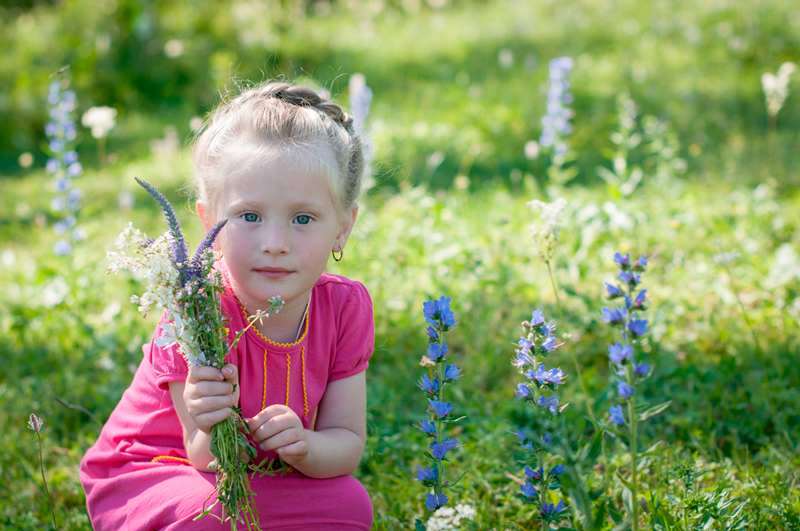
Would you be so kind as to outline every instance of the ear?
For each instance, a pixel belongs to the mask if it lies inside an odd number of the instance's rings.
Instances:
[[[207,209],[205,204],[200,200],[196,200],[196,210],[199,218],[206,232],[207,232],[211,229],[213,225],[213,221],[211,218],[211,212]]]
[[[339,233],[335,239],[332,251],[336,251],[344,249],[356,220],[358,212],[358,204],[345,213],[341,222]]]

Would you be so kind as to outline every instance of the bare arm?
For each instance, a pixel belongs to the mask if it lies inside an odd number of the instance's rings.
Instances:
[[[207,467],[214,458],[210,451],[211,428],[231,414],[230,406],[238,403],[239,395],[238,385],[233,393],[234,384],[238,383],[238,373],[235,366],[228,364],[221,371],[212,367],[191,366],[186,382],[170,382],[169,387],[172,400],[183,429],[183,438],[187,456],[194,467],[202,471],[213,471]]]
[[[264,450],[276,450],[283,460],[307,476],[317,478],[327,478],[350,474],[356,469],[361,459],[366,439],[366,391],[365,372],[329,383],[320,403],[315,430],[304,429],[298,416],[290,409],[282,405],[271,405],[248,421],[254,441]]]

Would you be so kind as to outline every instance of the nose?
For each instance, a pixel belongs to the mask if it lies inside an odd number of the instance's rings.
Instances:
[[[261,249],[262,253],[271,254],[284,254],[288,253],[289,249],[288,227],[278,222],[269,222],[264,225],[261,241]]]

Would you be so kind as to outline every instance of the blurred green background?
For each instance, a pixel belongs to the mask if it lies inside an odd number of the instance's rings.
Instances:
[[[644,441],[667,440],[670,450],[645,464],[642,492],[651,511],[642,517],[646,529],[683,529],[686,488],[675,464],[690,462],[704,470],[693,491],[704,500],[720,489],[746,505],[747,529],[800,529],[800,366],[797,362],[800,310],[800,73],[790,79],[788,96],[775,118],[769,118],[760,79],[789,61],[800,63],[800,6],[792,0],[556,1],[341,0],[257,2],[78,0],[46,3],[19,0],[0,6],[0,415],[0,528],[28,530],[53,528],[39,473],[35,435],[24,427],[31,412],[44,418],[44,459],[61,529],[89,529],[77,472],[79,462],[130,381],[156,320],[141,318],[128,300],[142,285],[125,275],[107,277],[104,253],[128,221],[154,236],[166,228],[156,207],[132,179],[137,175],[165,191],[195,244],[201,236],[186,188],[193,125],[239,85],[280,77],[327,90],[347,108],[350,78],[361,72],[374,93],[366,130],[376,154],[369,187],[345,260],[329,269],[365,282],[374,300],[377,334],[368,380],[370,440],[358,475],[371,493],[376,511],[375,529],[410,529],[423,512],[424,490],[409,479],[426,443],[413,426],[425,413],[426,400],[415,386],[426,339],[420,304],[429,297],[451,296],[461,325],[447,338],[466,374],[452,394],[457,410],[466,414],[451,476],[472,469],[453,497],[476,505],[481,530],[531,528],[532,512],[516,498],[522,455],[512,430],[529,417],[512,396],[518,377],[510,365],[520,322],[539,306],[556,318],[565,343],[555,361],[569,376],[560,392],[574,426],[591,411],[600,419],[616,401],[605,349],[617,338],[599,320],[604,281],[613,280],[612,254],[618,250],[653,258],[646,279],[652,328],[643,348],[655,374],[639,391],[647,401],[674,400],[670,410],[643,426]],[[52,209],[53,181],[46,168],[49,75],[69,64],[62,83],[77,93],[77,153],[85,171],[72,182],[84,194],[75,218],[87,237],[63,257],[53,254],[54,227],[64,216]],[[549,152],[532,153],[547,107],[548,61],[563,56],[573,57],[570,149],[574,179],[566,186],[555,184]],[[624,446],[608,436],[606,454],[586,476],[610,530],[621,520],[623,497],[620,484],[603,480],[626,468]],[[559,306],[528,230],[539,216],[525,201],[567,199],[552,265],[562,301]],[[80,123],[80,115],[93,106],[111,106],[119,112],[103,149]],[[629,190],[598,177],[615,168],[615,158],[643,171],[640,184]],[[707,529],[729,529],[722,518]],[[570,524],[583,529],[576,513]]]

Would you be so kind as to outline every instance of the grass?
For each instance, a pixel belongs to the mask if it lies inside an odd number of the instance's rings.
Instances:
[[[800,196],[796,189],[799,111],[796,81],[772,139],[768,139],[759,75],[799,56],[800,11],[782,0],[745,6],[732,2],[614,3],[585,0],[578,2],[476,2],[436,9],[409,1],[372,11],[333,4],[331,13],[293,15],[279,33],[272,56],[238,38],[269,19],[263,12],[237,22],[216,4],[208,8],[214,29],[197,17],[180,17],[184,4],[152,8],[157,31],[148,42],[158,51],[169,38],[181,38],[193,52],[171,63],[160,53],[145,53],[135,70],[121,58],[135,45],[133,4],[121,1],[115,14],[93,10],[81,1],[35,7],[0,21],[0,45],[14,52],[0,69],[2,115],[14,118],[0,135],[0,287],[0,348],[3,368],[0,380],[0,529],[51,529],[52,521],[40,477],[36,436],[25,427],[30,412],[43,418],[44,463],[60,529],[89,529],[78,473],[79,462],[127,387],[157,321],[142,318],[128,300],[139,284],[125,276],[106,276],[105,251],[128,221],[152,235],[164,230],[159,211],[132,178],[138,175],[168,194],[192,243],[202,238],[184,183],[191,170],[188,153],[149,155],[148,143],[172,123],[186,137],[189,118],[213,105],[213,91],[233,73],[252,79],[282,74],[324,85],[346,97],[346,74],[361,70],[375,93],[370,125],[377,151],[376,186],[368,192],[344,260],[329,269],[364,282],[372,295],[376,316],[376,347],[369,371],[369,441],[357,475],[373,497],[376,530],[409,529],[423,513],[424,491],[410,479],[426,443],[415,427],[427,405],[416,386],[426,345],[421,302],[442,295],[450,296],[461,323],[447,339],[466,375],[451,394],[468,419],[459,424],[462,449],[453,452],[453,471],[471,470],[450,497],[476,505],[480,529],[533,528],[532,511],[517,498],[523,453],[513,431],[535,420],[512,396],[518,378],[510,364],[522,320],[538,307],[555,316],[565,342],[557,359],[569,378],[561,394],[574,447],[588,442],[595,428],[583,418],[589,405],[600,419],[615,402],[606,346],[616,339],[599,320],[604,281],[612,280],[614,251],[651,255],[647,279],[652,329],[643,346],[655,374],[640,390],[649,403],[673,400],[670,409],[642,425],[643,447],[662,438],[669,448],[642,461],[643,530],[700,529],[726,496],[747,520],[740,524],[719,514],[710,529],[800,530],[800,412],[800,368],[795,361],[800,323]],[[119,160],[100,172],[92,140],[84,139],[78,150],[87,171],[76,184],[85,192],[78,220],[89,236],[69,257],[54,257],[50,187],[38,150],[48,73],[70,60],[82,110],[92,104],[115,104],[122,112],[109,144]],[[522,146],[539,135],[549,58],[574,56],[575,132],[569,138],[580,172],[572,187],[553,189],[544,181],[547,157],[527,160]],[[641,164],[646,178],[629,196],[602,184],[594,167],[609,166],[618,94],[628,92],[637,105],[637,133],[648,115],[660,120],[678,148],[667,160],[680,170],[658,176],[649,138],[630,152],[628,164]],[[603,455],[581,462],[595,512],[610,530],[623,521],[625,495],[613,473],[628,473],[624,442],[606,435]],[[558,310],[548,273],[528,234],[537,214],[525,208],[527,199],[553,200],[557,194],[568,200],[552,265],[563,308]],[[94,42],[106,26],[119,34],[105,57],[98,47],[82,58],[68,55],[82,43]],[[20,151],[35,151],[36,163],[29,171],[13,166]],[[497,64],[501,49],[514,55],[509,69]],[[581,366],[586,393],[577,384],[572,355]],[[119,193],[134,194],[133,208],[120,207]],[[718,254],[733,251],[741,255],[727,267]],[[94,65],[116,64],[112,78]]]

